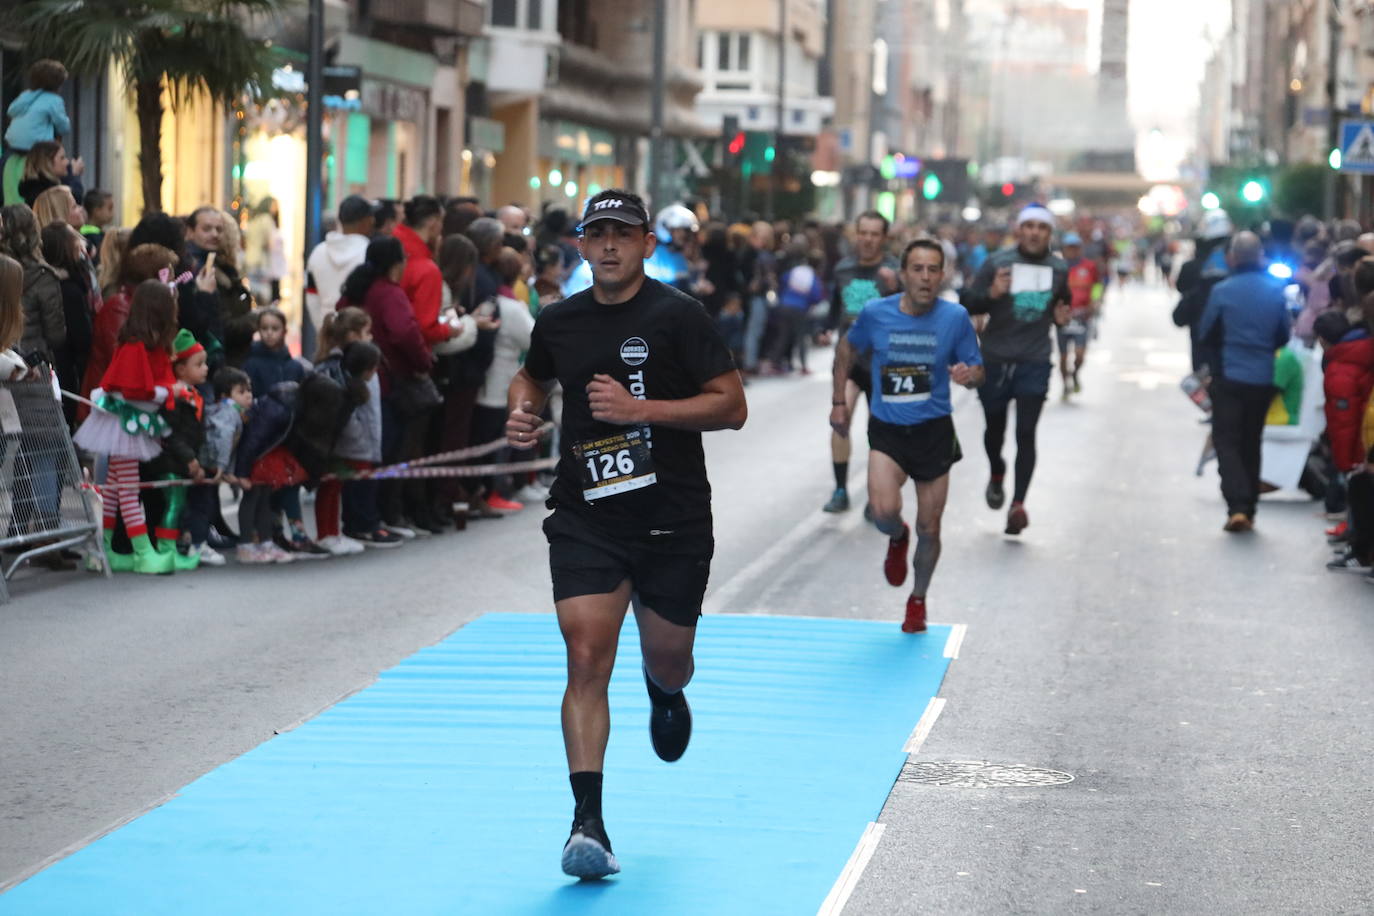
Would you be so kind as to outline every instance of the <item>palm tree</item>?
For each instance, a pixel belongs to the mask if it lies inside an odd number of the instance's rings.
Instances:
[[[30,57],[51,57],[62,61],[70,72],[97,75],[107,74],[110,64],[118,64],[131,85],[139,125],[141,174],[144,207],[148,212],[161,209],[162,161],[160,142],[164,88],[168,90],[174,112],[192,92],[200,90],[219,103],[232,106],[246,92],[258,92],[271,85],[273,59],[269,41],[253,37],[246,27],[255,21],[278,17],[292,0],[23,0],[16,14]]]

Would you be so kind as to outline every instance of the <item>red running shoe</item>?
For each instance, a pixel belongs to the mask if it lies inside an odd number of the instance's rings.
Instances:
[[[1336,543],[1348,540],[1349,537],[1348,532],[1349,529],[1348,520],[1343,520],[1333,527],[1326,529],[1325,533],[1329,543]]]
[[[1019,535],[1029,524],[1029,519],[1023,503],[1013,503],[1009,511],[1005,533],[1009,535]]]
[[[884,564],[884,574],[889,584],[895,587],[900,587],[906,580],[908,564],[907,556],[910,539],[910,527],[904,524],[901,538],[890,539]]]
[[[904,633],[917,633],[926,631],[926,606],[924,597],[918,597],[913,595],[908,598],[906,606],[905,617],[901,628]]]
[[[515,501],[506,499],[495,493],[491,493],[485,501],[486,506],[491,510],[500,513],[511,513],[523,510],[525,504]]]

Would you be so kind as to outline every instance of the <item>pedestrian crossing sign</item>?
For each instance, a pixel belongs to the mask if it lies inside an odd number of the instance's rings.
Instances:
[[[1374,121],[1347,121],[1342,124],[1340,171],[1364,174],[1374,174]]]

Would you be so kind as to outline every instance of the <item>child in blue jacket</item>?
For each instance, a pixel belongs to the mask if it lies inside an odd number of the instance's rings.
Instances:
[[[62,97],[58,93],[68,76],[65,66],[57,60],[43,59],[32,64],[29,73],[30,89],[20,94],[9,106],[10,124],[4,135],[5,153],[0,171],[3,176],[3,204],[22,203],[18,190],[27,153],[39,142],[57,140],[70,132],[71,126]],[[80,170],[80,159],[73,163],[75,169]]]

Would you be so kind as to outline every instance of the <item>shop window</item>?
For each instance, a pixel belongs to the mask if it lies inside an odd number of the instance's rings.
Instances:
[[[515,27],[517,23],[517,12],[518,0],[492,0],[491,7],[491,25],[503,27]]]

